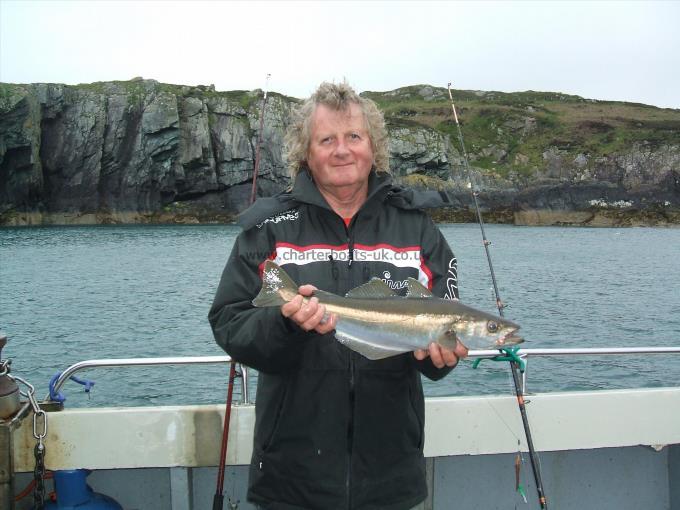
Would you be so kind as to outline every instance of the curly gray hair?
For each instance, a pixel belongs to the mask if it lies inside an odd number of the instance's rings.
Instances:
[[[346,81],[338,84],[323,82],[314,93],[297,108],[293,111],[293,121],[288,128],[285,138],[285,149],[290,173],[293,178],[302,170],[308,168],[307,161],[311,135],[311,120],[318,105],[324,105],[337,111],[346,111],[351,104],[356,104],[360,107],[363,114],[371,143],[374,157],[374,169],[378,172],[389,172],[389,153],[387,132],[383,115],[374,101],[357,94]]]

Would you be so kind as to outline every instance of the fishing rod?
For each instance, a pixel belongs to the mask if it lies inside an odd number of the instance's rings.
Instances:
[[[233,395],[233,388],[236,377],[243,377],[245,380],[245,367],[242,366],[241,372],[237,374],[236,367],[236,362],[231,358],[230,363],[227,396],[225,414],[218,470],[217,485],[213,500],[213,505],[212,510],[223,510],[223,497],[224,474],[226,466],[226,460],[230,420]],[[268,84],[271,74],[267,74],[266,77],[263,101],[260,113],[260,121],[253,175],[250,201],[250,205],[254,204],[256,197],[256,182],[258,174],[260,162],[260,152],[261,142],[263,135],[265,108],[267,100]],[[238,504],[230,501],[230,508],[237,508]]]
[[[491,275],[497,308],[500,316],[504,316],[503,311],[505,307],[501,299],[493,266],[489,247],[491,243],[487,239],[480,207],[478,201],[478,191],[472,184],[468,157],[451,90],[451,83],[449,82],[447,87],[462,152],[465,170],[468,182],[468,187],[471,191],[477,217],[480,228],[486,256]],[[526,439],[539,502],[541,509],[547,509],[547,501],[543,487],[538,459],[533,443],[520,377],[520,366],[516,358],[510,360],[511,372]],[[517,485],[519,489],[519,479]]]
[[[223,510],[223,504],[224,498],[223,494],[224,478],[226,464],[227,446],[228,442],[229,430],[233,393],[234,381],[237,376],[236,369],[236,362],[232,359],[229,364],[230,366],[225,414],[218,470],[217,485],[213,500],[212,510]]]

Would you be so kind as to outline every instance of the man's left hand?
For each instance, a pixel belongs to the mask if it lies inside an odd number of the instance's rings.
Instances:
[[[432,362],[435,367],[440,369],[446,366],[451,367],[455,367],[458,363],[459,360],[466,357],[468,353],[468,349],[462,344],[458,342],[453,350],[445,348],[434,342],[429,345],[427,350],[421,349],[414,351],[415,358],[419,360],[423,360],[430,356]]]

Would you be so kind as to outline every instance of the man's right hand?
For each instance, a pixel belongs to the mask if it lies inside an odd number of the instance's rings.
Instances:
[[[288,302],[281,306],[281,314],[295,323],[301,328],[306,331],[315,331],[320,334],[328,333],[334,330],[337,318],[334,314],[330,314],[326,315],[326,307],[318,302],[318,298],[314,297],[310,297],[316,289],[313,285],[301,285],[298,290],[298,295]]]

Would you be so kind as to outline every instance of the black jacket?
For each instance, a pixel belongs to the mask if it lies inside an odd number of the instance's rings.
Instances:
[[[423,451],[424,429],[424,400],[419,371],[434,380],[445,376],[451,369],[436,369],[429,360],[419,362],[409,353],[373,362],[347,349],[331,336],[305,332],[281,315],[279,308],[254,308],[250,302],[261,288],[260,269],[267,258],[277,261],[298,284],[309,283],[340,296],[377,275],[398,292],[407,277],[417,278],[439,296],[457,297],[456,260],[444,238],[422,210],[423,196],[392,185],[389,176],[370,174],[369,197],[347,228],[341,218],[331,210],[306,172],[299,175],[291,192],[259,201],[240,218],[244,228],[235,243],[221,280],[209,317],[217,342],[236,360],[259,371],[254,445],[248,494],[249,500],[267,509],[297,510],[374,509],[406,510],[427,497]],[[437,195],[425,197],[429,206],[436,205]]]

